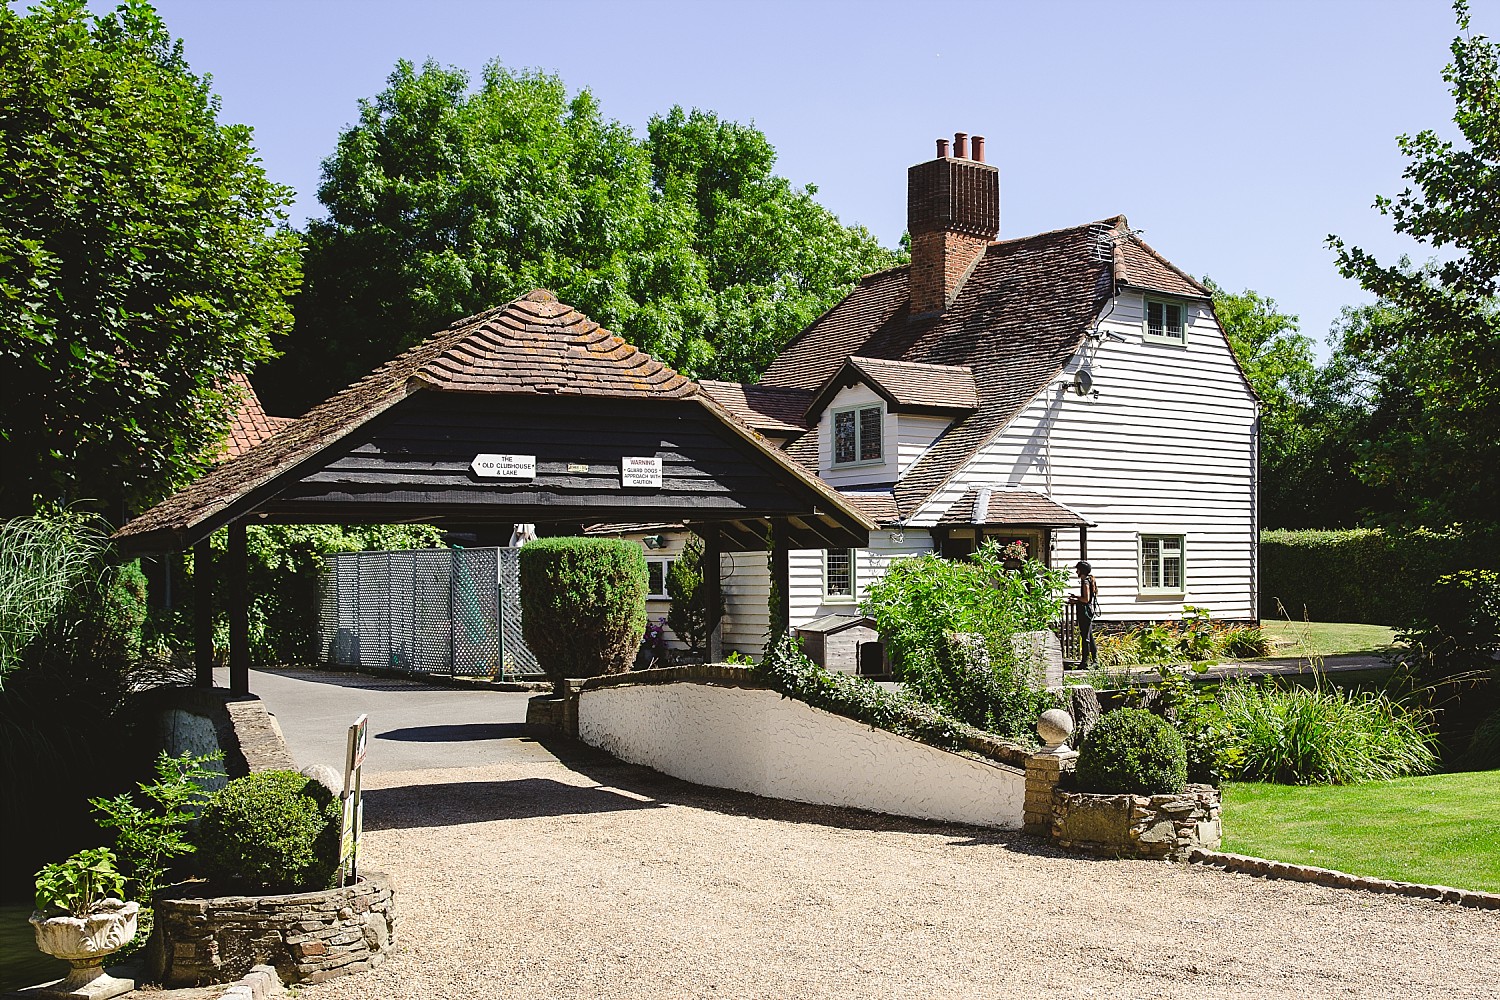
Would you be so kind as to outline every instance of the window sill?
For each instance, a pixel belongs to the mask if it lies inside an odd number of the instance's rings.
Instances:
[[[853,462],[841,463],[835,463],[829,467],[831,471],[839,471],[847,469],[884,466],[887,461],[883,458]]]
[[[1186,596],[1186,590],[1167,590],[1141,589],[1138,593],[1138,600],[1184,600]]]
[[[825,605],[855,605],[857,602],[855,598],[851,596],[825,595],[822,598],[821,603]]]
[[[1159,337],[1146,334],[1142,336],[1142,343],[1147,344],[1164,346],[1185,347],[1189,346],[1185,338]]]

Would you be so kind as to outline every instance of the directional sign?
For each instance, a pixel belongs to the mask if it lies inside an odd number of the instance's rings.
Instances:
[[[533,480],[536,475],[536,457],[531,455],[495,454],[481,454],[476,456],[471,464],[471,469],[478,477],[519,480]]]
[[[623,457],[621,463],[621,485],[625,488],[660,488],[663,484],[663,472],[662,459],[658,457]]]

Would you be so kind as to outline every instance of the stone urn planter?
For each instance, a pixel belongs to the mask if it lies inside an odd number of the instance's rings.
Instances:
[[[45,917],[35,911],[30,918],[38,949],[49,955],[70,962],[71,970],[65,979],[37,993],[41,997],[86,998],[90,1000],[106,1000],[134,990],[134,980],[111,977],[105,971],[102,964],[106,958],[131,942],[136,937],[139,903],[106,898],[96,910],[81,918],[70,915]]]

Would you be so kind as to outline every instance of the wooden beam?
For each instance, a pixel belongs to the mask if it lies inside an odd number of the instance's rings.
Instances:
[[[1086,524],[1079,527],[1080,533],[1080,561],[1088,561],[1088,528]]]
[[[194,562],[194,594],[193,621],[194,635],[195,687],[212,688],[214,684],[213,614],[212,609],[213,602],[214,578],[212,553],[209,541],[205,539],[193,546]]]
[[[230,689],[233,694],[249,694],[249,669],[250,663],[248,617],[248,563],[245,528],[243,520],[227,525],[228,536],[226,576],[226,609],[229,622],[230,655],[229,659]]]

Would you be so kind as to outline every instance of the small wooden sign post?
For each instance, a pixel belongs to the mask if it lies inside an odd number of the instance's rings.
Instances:
[[[357,880],[359,844],[362,835],[363,815],[361,791],[361,772],[367,749],[368,731],[368,716],[363,714],[348,728],[344,789],[342,795],[342,820],[340,846],[340,866],[344,885],[353,885]]]

